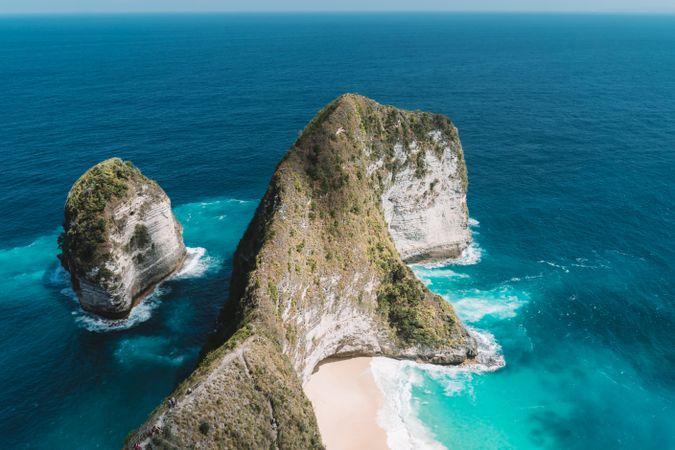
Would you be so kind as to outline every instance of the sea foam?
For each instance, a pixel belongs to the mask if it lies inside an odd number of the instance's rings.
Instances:
[[[522,291],[517,291],[508,285],[502,285],[497,288],[489,291],[474,290],[466,291],[457,298],[446,298],[453,306],[460,318],[464,321],[470,323],[477,323],[489,316],[495,319],[507,319],[515,317],[518,309],[527,303],[528,299],[526,293]]]
[[[374,358],[371,367],[376,384],[383,393],[384,404],[378,413],[378,424],[387,431],[388,446],[394,450],[423,449],[442,449],[447,448],[436,440],[433,434],[417,417],[418,404],[413,396],[413,388],[422,386],[429,379],[441,384],[445,395],[451,396],[467,394],[472,395],[472,378],[505,367],[505,361],[499,344],[491,333],[470,327],[466,327],[477,343],[478,351],[476,358],[470,363],[450,367],[381,358]],[[454,288],[445,298],[455,307],[459,318],[468,323],[475,323],[490,315],[501,319],[515,316],[516,310],[526,302],[511,289],[507,283],[492,291],[484,292],[479,290],[465,291],[460,297]],[[447,280],[462,280],[470,275],[452,270],[450,266],[466,266],[480,263],[484,251],[474,239],[458,258],[446,260],[436,264],[417,264],[412,266],[415,273],[430,288],[437,279],[441,284]],[[477,228],[480,224],[476,219],[470,219],[470,227]]]
[[[171,291],[165,286],[158,286],[153,292],[132,309],[128,317],[124,319],[112,320],[103,318],[87,312],[79,308],[72,313],[75,317],[76,323],[83,328],[93,332],[107,332],[124,330],[129,329],[149,320],[152,316],[153,312],[160,306],[161,301],[160,297]],[[74,291],[71,296],[77,301]]]
[[[443,445],[435,441],[433,436],[416,416],[412,398],[412,390],[414,386],[422,383],[422,377],[412,363],[407,361],[399,361],[387,358],[377,357],[372,360],[371,369],[375,382],[383,395],[383,404],[378,412],[377,423],[386,431],[388,447],[394,450],[427,449],[445,449]]]
[[[130,329],[150,319],[154,311],[161,305],[161,297],[169,293],[170,289],[168,286],[161,284],[155,288],[153,292],[132,309],[128,317],[124,319],[106,319],[84,311],[80,306],[76,295],[69,284],[68,273],[59,265],[48,278],[50,283],[62,287],[60,293],[77,303],[77,308],[72,313],[75,318],[75,322],[81,327],[89,331],[102,333]],[[218,265],[219,261],[215,258],[208,256],[206,249],[200,247],[194,248],[188,247],[186,259],[182,268],[170,278],[174,280],[181,280],[202,277]]]
[[[468,274],[459,273],[447,268],[432,268],[424,265],[414,264],[411,267],[416,275],[425,285],[429,286],[433,285],[434,279],[442,278],[446,279],[451,278],[469,278]]]
[[[457,258],[447,260],[445,263],[453,265],[473,265],[478,263],[481,261],[483,254],[483,250],[474,239],[468,247],[463,250],[461,255]]]
[[[171,278],[174,279],[179,279],[198,278],[203,276],[211,270],[217,267],[219,263],[217,259],[208,255],[206,249],[201,247],[192,248],[188,247],[187,250],[187,256],[182,268]]]
[[[457,395],[471,388],[471,381],[474,376],[504,368],[505,363],[500,347],[492,334],[469,327],[470,334],[476,339],[478,346],[478,354],[473,362],[456,366],[440,366],[428,364],[421,364],[410,361],[401,361],[382,357],[372,358],[371,369],[375,382],[383,395],[384,403],[378,412],[378,424],[387,432],[387,445],[394,450],[424,449],[432,450],[445,449],[446,447],[436,441],[433,434],[417,417],[418,406],[413,399],[413,388],[424,384],[426,376],[438,382],[443,386],[445,394],[449,396]]]
[[[483,256],[483,250],[474,239],[469,246],[463,250],[459,257],[446,259],[438,262],[414,264],[415,267],[426,269],[433,269],[444,268],[452,265],[465,266],[478,264],[481,260]]]

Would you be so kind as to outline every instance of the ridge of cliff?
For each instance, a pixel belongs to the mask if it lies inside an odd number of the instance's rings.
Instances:
[[[158,406],[144,426],[130,435],[126,444],[154,448],[323,448],[313,412],[301,388],[319,362],[327,358],[363,355],[377,355],[442,364],[459,364],[476,357],[476,342],[446,301],[432,293],[417,279],[405,262],[430,261],[457,256],[471,243],[466,202],[467,179],[463,153],[456,129],[446,117],[424,112],[413,112],[379,104],[359,95],[345,93],[316,114],[277,167],[266,192],[235,253],[229,299],[222,311],[217,332],[213,335],[198,369],[176,389],[169,402]]]

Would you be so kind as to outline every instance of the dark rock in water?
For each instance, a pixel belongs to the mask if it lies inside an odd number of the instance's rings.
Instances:
[[[125,162],[118,158],[112,158],[94,166],[78,179],[69,192],[65,207],[64,231],[58,240],[63,253],[59,256],[64,268],[69,272],[73,287],[83,308],[88,311],[107,318],[125,318],[138,301],[153,290],[156,285],[180,268],[186,256],[186,249],[183,243],[181,226],[173,215],[169,198],[157,183],[147,178],[130,162]]]

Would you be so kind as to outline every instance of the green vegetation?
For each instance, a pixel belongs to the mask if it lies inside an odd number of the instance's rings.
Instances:
[[[109,257],[105,244],[109,224],[111,220],[106,209],[111,203],[128,196],[131,184],[138,181],[149,181],[129,162],[125,162],[118,158],[113,158],[97,164],[78,179],[69,193],[65,208],[64,231],[59,238],[59,246],[62,251],[60,258],[65,267],[72,267],[85,275]],[[145,239],[143,230],[136,230],[141,242]],[[106,272],[99,269],[97,279],[106,276]]]
[[[210,425],[209,422],[205,421],[201,421],[200,425],[199,426],[199,430],[202,434],[207,435],[208,435],[210,429]]]
[[[142,224],[136,224],[131,240],[130,244],[132,248],[136,249],[140,249],[145,247],[151,243],[151,238],[146,226]]]
[[[456,131],[448,119],[433,114],[405,111],[372,102],[364,97],[347,94],[328,105],[309,123],[277,168],[266,193],[234,255],[230,297],[221,314],[218,327],[198,368],[175,392],[180,405],[188,386],[202,386],[208,394],[192,395],[187,408],[175,408],[163,417],[164,432],[153,439],[153,446],[168,447],[292,449],[322,447],[311,405],[304,395],[298,374],[320,336],[310,334],[320,315],[346,302],[372,320],[386,344],[386,354],[395,357],[416,357],[433,361],[442,350],[464,344],[465,332],[447,302],[428,291],[401,260],[387,228],[380,202],[381,189],[393,173],[405,166],[421,177],[426,173],[425,157],[440,150],[429,133],[440,130],[444,139],[456,140]],[[394,145],[407,146],[415,140],[419,151],[402,160],[395,158]],[[141,436],[166,409],[160,406],[137,436]],[[429,184],[432,190],[438,181]]]
[[[415,279],[406,267],[400,265],[388,274],[379,289],[377,299],[380,312],[387,318],[389,324],[400,340],[406,344],[413,345],[417,344],[430,345],[439,344],[432,331],[433,323],[428,323],[423,316],[423,311],[419,307],[425,297],[425,292],[419,281]]]
[[[235,354],[224,352],[217,358],[208,358],[202,361],[199,368],[171,395],[178,400],[179,405],[189,400],[189,406],[173,408],[165,418],[159,434],[148,433],[153,424],[152,420],[140,431],[127,437],[126,449],[150,435],[150,448],[215,448],[242,449],[246,448],[265,449],[322,449],[322,444],[311,405],[303,393],[301,384],[289,362],[278,346],[265,337],[264,334],[250,336],[236,344]],[[208,374],[217,377],[217,385],[201,385]],[[163,413],[166,407],[165,404],[155,410],[154,415]],[[229,355],[230,359],[227,364],[221,366],[224,355]],[[201,388],[209,390],[206,395],[198,395]]]

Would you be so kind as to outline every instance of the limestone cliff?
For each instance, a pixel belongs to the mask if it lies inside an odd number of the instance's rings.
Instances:
[[[127,316],[134,304],[182,265],[186,252],[182,237],[182,228],[173,215],[169,198],[157,183],[147,178],[129,162],[125,162],[117,157],[97,164],[78,179],[69,192],[65,207],[64,230],[58,241],[62,250],[60,257],[63,266],[70,274],[72,285],[84,309],[108,318],[122,318]]]
[[[148,448],[318,448],[322,446],[313,411],[301,388],[319,361],[329,357],[355,355],[383,355],[442,364],[458,364],[476,355],[476,343],[445,300],[427,290],[401,259],[426,260],[458,255],[470,240],[466,202],[466,170],[457,131],[446,117],[422,112],[411,112],[381,105],[358,95],[346,94],[329,104],[313,119],[277,167],[267,191],[235,253],[229,301],[221,313],[219,329],[198,369],[174,392],[175,404],[160,406],[141,429],[130,436],[128,445],[139,443]]]
[[[389,153],[368,168],[370,173],[388,162],[396,168],[385,173],[382,184],[381,201],[385,219],[395,244],[403,260],[407,262],[427,262],[458,257],[472,240],[468,226],[468,212],[466,204],[467,181],[461,146],[455,130],[447,128],[445,133],[439,129],[429,132],[420,139],[414,139],[406,144],[398,142],[394,145],[393,162]]]

